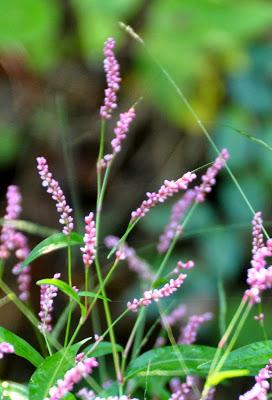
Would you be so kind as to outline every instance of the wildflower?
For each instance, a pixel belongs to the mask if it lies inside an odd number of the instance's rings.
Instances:
[[[12,220],[16,220],[19,216],[22,210],[21,206],[21,202],[22,198],[18,187],[14,185],[10,185],[7,190],[6,196],[7,202],[6,213],[4,217],[4,221],[0,238],[0,259],[6,259],[9,257],[10,251],[14,250],[15,245],[14,244],[14,237],[16,230],[12,227],[6,221]]]
[[[107,87],[105,91],[104,105],[100,107],[100,115],[102,119],[108,119],[112,117],[112,112],[117,106],[117,98],[116,94],[120,87],[119,84],[121,80],[120,75],[119,69],[119,65],[114,54],[113,50],[115,46],[115,40],[109,37],[105,43],[104,50],[104,57],[105,55],[104,64],[104,68],[106,75]]]
[[[176,268],[171,272],[173,273],[177,273],[182,269],[188,269],[186,270],[193,268],[194,266],[194,261],[190,260],[189,260],[186,262],[178,261],[177,264]]]
[[[0,358],[1,360],[4,356],[4,354],[7,354],[14,353],[14,347],[10,344],[7,342],[3,342],[1,343],[0,344]]]
[[[169,315],[164,317],[164,321],[170,326],[174,326],[177,322],[178,324],[182,318],[186,315],[187,311],[186,305],[182,304],[181,305],[174,309]]]
[[[90,357],[92,358],[87,358],[80,361],[73,368],[66,372],[63,379],[58,379],[56,386],[52,387],[49,391],[49,397],[44,400],[57,400],[62,398],[68,393],[73,390],[75,384],[79,383],[82,379],[88,376],[92,372],[94,368],[98,366],[98,363],[94,357]]]
[[[253,256],[258,250],[259,249],[264,246],[264,242],[262,228],[263,222],[262,218],[262,214],[261,212],[257,212],[254,216],[253,220],[252,221],[252,238],[253,236],[252,245],[252,252]]]
[[[59,220],[60,224],[64,225],[63,232],[65,235],[69,235],[72,231],[74,226],[73,221],[73,217],[69,214],[71,214],[72,210],[67,203],[66,199],[60,186],[58,182],[52,177],[52,173],[49,171],[47,161],[44,157],[37,157],[37,166],[40,176],[42,180],[42,186],[46,187],[48,193],[52,195],[52,199],[56,201],[56,206],[57,210],[61,215]]]
[[[108,163],[112,161],[115,155],[121,151],[121,147],[122,141],[126,139],[126,135],[129,129],[129,127],[131,123],[135,117],[136,116],[134,108],[132,106],[127,112],[123,113],[120,114],[120,118],[114,130],[115,136],[115,138],[111,140],[112,154],[109,154],[105,155],[101,162],[101,167],[106,167]]]
[[[271,379],[272,377],[272,359],[270,359],[268,363],[264,368],[260,370],[258,374],[255,378],[256,384],[252,387],[253,388],[244,394],[239,396],[239,400],[266,400],[267,398],[267,394],[270,387],[269,379]]]
[[[122,243],[118,248],[116,252],[116,257],[121,260],[126,260],[129,268],[133,271],[138,274],[141,279],[146,280],[152,281],[154,278],[154,274],[151,272],[149,264],[138,256],[133,248],[129,246],[125,243]],[[105,238],[104,243],[108,248],[112,248],[116,246],[119,242],[119,238],[115,236],[111,235]]]
[[[212,189],[212,186],[214,186],[216,182],[215,178],[218,173],[224,166],[229,157],[229,153],[228,153],[227,149],[223,149],[220,154],[216,159],[212,166],[208,168],[207,172],[201,177],[202,182],[200,186],[196,186],[195,188],[196,194],[195,201],[199,203],[204,201],[207,193],[210,193]]]
[[[195,383],[196,378],[192,376],[187,376],[186,378],[186,382],[182,383],[180,381],[178,378],[173,378],[170,382],[170,388],[172,392],[172,394],[169,400],[186,400],[188,399],[188,395],[192,392],[193,387]]]
[[[143,217],[148,213],[151,208],[155,206],[159,203],[162,203],[166,201],[166,199],[172,196],[177,193],[181,190],[185,190],[188,188],[188,184],[193,181],[196,177],[195,173],[188,172],[176,181],[172,180],[171,181],[165,180],[163,185],[161,187],[158,192],[147,192],[147,198],[149,199],[143,201],[141,205],[137,210],[132,212],[131,216],[132,220]]]
[[[50,332],[52,331],[52,327],[51,323],[52,319],[53,304],[53,300],[57,295],[58,289],[56,286],[50,285],[43,285],[41,286],[40,297],[40,311],[38,315],[39,315],[41,322],[39,325],[39,329],[43,332]],[[56,279],[60,278],[61,274],[60,273],[56,273],[52,278]]]
[[[82,400],[94,400],[96,396],[94,392],[94,391],[86,389],[88,388],[83,388],[81,389],[77,392],[77,397],[78,397]]]
[[[180,223],[186,212],[193,202],[195,198],[196,194],[195,190],[191,189],[186,191],[182,198],[175,203],[172,208],[171,212],[170,221],[167,225],[163,233],[159,239],[159,243],[157,247],[160,253],[164,252],[168,249],[172,239],[173,239],[178,232],[181,233],[182,229]]]
[[[84,242],[85,246],[81,248],[81,250],[83,254],[83,261],[86,267],[90,267],[92,264],[95,258],[96,252],[96,230],[94,218],[94,215],[91,211],[89,215],[85,217],[85,228],[86,232],[84,236]]]
[[[135,298],[132,302],[128,302],[127,305],[128,309],[134,312],[137,312],[139,308],[143,306],[147,306],[152,303],[152,301],[158,302],[160,298],[167,297],[174,293],[183,283],[187,276],[188,275],[182,274],[181,274],[175,279],[171,279],[169,283],[165,284],[161,289],[157,289],[146,291],[144,293],[143,297],[138,300],[136,299]]]
[[[258,249],[254,255],[251,261],[251,265],[252,267],[248,269],[247,278],[247,282],[250,288],[245,291],[244,297],[244,301],[249,300],[252,304],[261,302],[261,293],[265,290],[272,288],[272,266],[266,268],[267,264],[266,258],[272,256],[272,239],[268,239],[266,242],[266,245]]]
[[[178,340],[179,345],[180,344],[185,344],[190,345],[188,344],[193,344],[196,340],[197,333],[199,328],[203,323],[212,319],[212,314],[210,313],[205,313],[201,315],[194,315],[190,317],[188,322],[186,326],[182,329],[181,334]]]

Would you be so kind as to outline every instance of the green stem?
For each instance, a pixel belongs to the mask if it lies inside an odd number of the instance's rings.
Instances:
[[[66,347],[69,339],[69,336],[71,324],[72,312],[73,310],[71,297],[69,300],[69,308],[67,320],[66,330],[65,334],[64,347]],[[71,245],[69,241],[67,249],[68,251],[68,283],[71,288],[72,286],[72,260]]]

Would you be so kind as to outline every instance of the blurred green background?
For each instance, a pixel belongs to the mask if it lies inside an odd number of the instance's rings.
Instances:
[[[42,189],[35,168],[35,159],[39,154],[47,157],[51,167],[76,211],[78,230],[82,230],[82,216],[94,208],[96,191],[95,166],[99,136],[99,108],[102,102],[105,83],[103,68],[103,43],[110,35],[117,39],[117,56],[121,66],[122,83],[118,111],[123,112],[142,95],[143,99],[137,107],[137,117],[113,171],[104,209],[103,229],[105,234],[121,234],[129,219],[130,213],[142,200],[146,191],[156,190],[164,179],[176,178],[189,169],[194,169],[214,159],[215,154],[192,118],[150,56],[150,53],[169,71],[207,127],[219,148],[227,147],[231,156],[229,164],[254,209],[263,211],[268,227],[272,208],[271,199],[271,150],[257,142],[248,139],[244,134],[252,135],[272,146],[272,1],[250,0],[150,0],[0,0],[0,167],[1,189],[0,195],[2,215],[4,211],[6,186],[12,183],[20,185],[24,199],[23,219],[58,228],[54,205]],[[169,263],[170,270],[177,259],[193,258],[197,264],[181,296],[192,312],[202,312],[210,309],[218,313],[218,284],[226,288],[229,318],[241,296],[251,255],[251,212],[226,172],[220,174],[217,186],[207,201],[197,209]],[[128,242],[155,268],[159,261],[156,251],[157,240],[168,220],[171,203],[156,208],[138,226]],[[129,298],[141,290],[124,266],[118,273],[111,288],[117,314]],[[58,254],[47,260],[36,261],[32,280],[53,274],[64,259]],[[263,334],[256,321],[251,318],[239,341],[239,345],[263,339]],[[148,52],[119,26],[119,21],[129,24],[145,39]],[[218,322],[216,317],[212,328],[203,332],[202,341],[214,345],[219,335]],[[25,331],[25,324],[10,305],[12,311],[7,320],[1,316],[1,322]],[[264,305],[268,321],[271,314],[270,295]],[[118,295],[123,283],[130,280],[133,284],[126,286],[121,301]],[[78,285],[82,282],[82,268],[78,261],[77,274]],[[117,113],[109,126],[107,137],[110,142],[112,125],[118,117]],[[119,340],[123,341],[127,334],[124,324]],[[33,291],[33,301],[38,303],[38,291]],[[34,235],[30,240],[33,246],[39,241]],[[267,324],[268,333],[272,334],[272,327]]]

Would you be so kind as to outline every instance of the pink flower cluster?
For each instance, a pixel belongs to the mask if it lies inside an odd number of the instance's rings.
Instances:
[[[244,394],[239,396],[239,400],[266,400],[267,398],[268,391],[270,387],[269,379],[271,379],[272,377],[272,359],[270,359],[268,363],[265,367],[266,368],[261,369],[255,379],[256,382],[252,389],[247,392]]]
[[[212,189],[212,186],[215,185],[216,181],[215,177],[221,169],[225,166],[225,162],[228,160],[229,156],[227,149],[223,149],[220,154],[216,159],[212,166],[208,168],[207,172],[201,177],[202,183],[200,186],[196,186],[195,188],[196,194],[195,201],[200,203],[204,201],[207,193],[210,193]]]
[[[49,397],[44,400],[58,400],[64,397],[65,395],[73,390],[75,384],[79,383],[81,380],[91,374],[94,368],[98,366],[98,363],[94,357],[90,357],[92,358],[87,358],[83,359],[76,364],[73,368],[66,372],[63,379],[58,379],[56,386],[52,387],[49,391]]]
[[[181,331],[180,338],[179,336],[178,343],[181,344],[185,344],[189,345],[194,343],[196,340],[198,330],[201,325],[207,321],[211,320],[212,318],[212,313],[205,313],[201,315],[194,315],[190,317],[188,322],[187,324]]]
[[[7,202],[6,213],[4,217],[4,221],[0,237],[0,259],[6,259],[10,256],[10,251],[13,251],[15,247],[14,238],[16,232],[14,228],[7,223],[5,221],[16,220],[19,216],[22,210],[21,206],[21,202],[22,198],[18,187],[14,185],[10,185],[7,190],[6,198]]]
[[[0,344],[0,358],[1,360],[4,356],[4,354],[7,354],[14,353],[14,347],[10,344],[7,342],[3,342],[1,343]]]
[[[175,324],[180,323],[181,319],[184,318],[187,313],[187,308],[183,303],[176,308],[168,315],[164,317],[164,321],[170,326],[174,326]]]
[[[47,193],[52,194],[52,199],[56,201],[56,206],[57,210],[61,215],[59,220],[60,224],[64,225],[63,232],[65,235],[69,235],[72,231],[74,227],[73,221],[73,217],[69,214],[73,211],[67,203],[65,197],[61,188],[58,182],[53,178],[52,174],[49,170],[48,166],[47,161],[44,157],[37,157],[37,168],[39,172],[42,182],[43,187],[47,188]]]
[[[131,302],[128,302],[127,305],[128,309],[134,312],[137,312],[139,308],[143,306],[145,307],[149,305],[154,301],[156,302],[160,299],[164,297],[167,297],[174,293],[183,283],[187,276],[188,275],[182,274],[181,274],[175,279],[171,279],[169,283],[165,284],[161,289],[157,289],[146,291],[144,293],[143,297],[139,299],[140,300],[135,299]]]
[[[58,289],[56,286],[50,285],[43,285],[41,286],[40,295],[40,311],[38,315],[39,315],[41,322],[39,325],[39,328],[41,332],[50,332],[52,331],[52,327],[51,323],[52,319],[53,303],[54,299],[57,295]],[[59,279],[61,275],[60,273],[56,273],[53,277],[55,279]]]
[[[102,119],[108,119],[112,117],[112,112],[117,106],[117,98],[116,94],[120,87],[119,84],[121,80],[120,75],[119,69],[119,65],[114,54],[113,50],[115,46],[115,40],[109,37],[105,43],[104,50],[104,57],[105,55],[104,64],[104,68],[106,75],[107,87],[105,91],[104,105],[100,107],[100,115]]]
[[[262,220],[258,212],[256,218],[256,214],[253,219],[253,247],[252,252],[253,256],[251,262],[251,268],[248,269],[247,274],[247,282],[250,288],[245,291],[244,297],[244,301],[247,301],[249,298],[250,303],[260,303],[261,299],[261,293],[266,290],[272,288],[272,265],[267,268],[267,262],[266,258],[272,256],[272,239],[268,239],[265,245],[263,244],[263,240],[261,232],[262,226]]]
[[[30,266],[27,266],[21,269],[22,262],[25,260],[29,253],[28,241],[24,234],[16,231],[13,227],[9,226],[8,220],[16,220],[19,216],[22,209],[21,204],[22,198],[18,187],[13,185],[8,187],[6,196],[7,200],[7,206],[4,218],[7,222],[3,224],[3,226],[0,238],[0,258],[5,259],[9,257],[11,251],[15,251],[15,255],[19,262],[12,269],[13,274],[18,275],[17,280],[19,291],[20,292],[19,297],[22,301],[27,301],[29,298],[29,291],[31,279],[30,270]]]
[[[188,270],[194,267],[194,261],[190,260],[186,261],[188,262],[178,261],[176,267],[172,272],[173,273],[179,273],[179,271],[183,269]]]
[[[126,140],[126,135],[129,129],[129,126],[136,116],[134,108],[132,106],[127,112],[123,113],[120,114],[120,117],[114,130],[115,136],[115,137],[111,142],[112,150],[112,154],[108,154],[104,156],[103,160],[101,161],[101,165],[102,167],[106,167],[108,163],[112,161],[115,155],[121,151],[121,147],[122,141]]]
[[[150,265],[145,261],[139,257],[137,255],[135,251],[132,247],[129,247],[126,243],[122,243],[117,249],[116,254],[116,258],[123,260],[127,260],[128,268],[138,274],[141,279],[151,281],[154,279],[154,274],[151,272]],[[115,247],[119,243],[119,238],[115,236],[112,235],[105,237],[104,242],[107,248],[111,248]]]
[[[83,261],[85,265],[85,267],[90,267],[92,264],[94,260],[96,253],[96,230],[94,218],[94,215],[91,211],[89,215],[85,217],[85,230],[86,232],[84,236],[84,242],[85,246],[80,249],[82,251],[83,255]]]
[[[260,248],[264,246],[264,241],[262,227],[263,223],[262,214],[261,212],[257,212],[254,216],[253,220],[252,221],[252,238],[253,236],[252,245],[252,254],[254,255]]]
[[[173,378],[170,382],[170,388],[172,392],[172,394],[169,400],[187,400],[193,388],[196,384],[196,378],[192,376],[187,376],[186,378],[186,382],[182,383],[180,381],[178,378]]]
[[[193,181],[196,177],[195,173],[187,172],[180,178],[176,181],[172,180],[165,180],[163,185],[161,187],[158,192],[147,192],[147,198],[149,199],[143,201],[141,205],[137,210],[132,212],[131,216],[132,220],[143,217],[148,213],[150,209],[158,204],[166,201],[170,197],[177,193],[181,190],[185,190],[188,188],[188,184]]]
[[[164,252],[168,249],[171,242],[177,233],[181,233],[181,227],[180,222],[184,216],[186,212],[193,202],[197,193],[192,189],[186,191],[182,198],[175,203],[172,208],[171,212],[170,221],[165,228],[163,233],[159,239],[159,243],[157,247],[159,252]]]

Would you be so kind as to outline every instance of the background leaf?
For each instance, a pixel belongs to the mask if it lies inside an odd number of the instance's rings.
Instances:
[[[38,258],[45,254],[50,253],[59,249],[68,247],[68,243],[72,246],[79,245],[83,245],[83,236],[76,232],[72,232],[69,238],[65,235],[61,233],[54,234],[44,240],[37,245],[30,253],[27,258],[23,262],[21,267],[22,269]]]
[[[0,343],[5,342],[7,342],[14,346],[15,354],[27,360],[31,363],[36,367],[38,367],[41,363],[43,361],[43,357],[28,343],[23,339],[16,335],[10,331],[2,327],[0,327]]]

